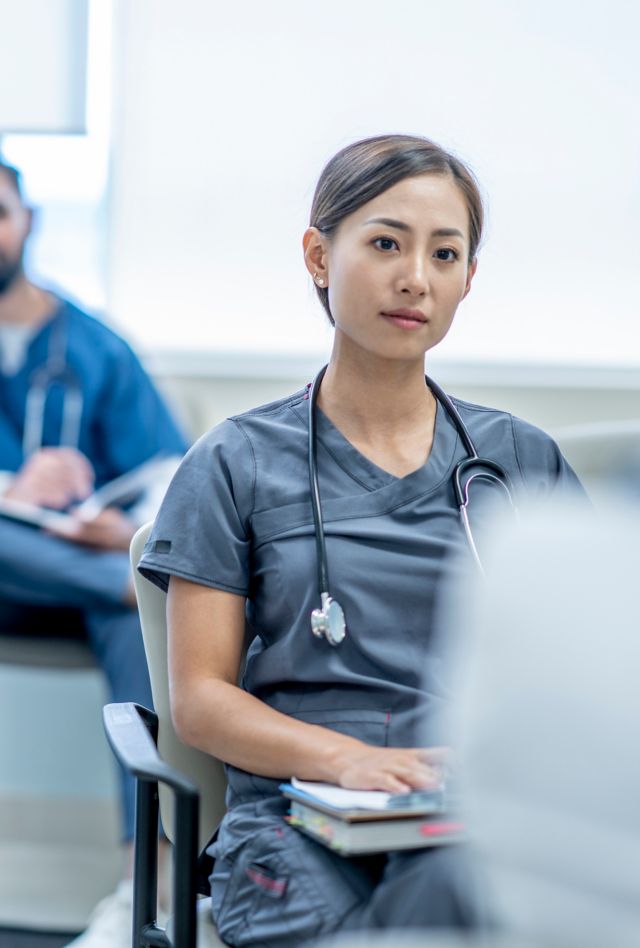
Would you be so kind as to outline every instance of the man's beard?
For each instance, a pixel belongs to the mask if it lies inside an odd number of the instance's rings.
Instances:
[[[23,256],[21,252],[16,258],[12,259],[0,255],[0,296],[5,295],[20,278],[23,274]]]

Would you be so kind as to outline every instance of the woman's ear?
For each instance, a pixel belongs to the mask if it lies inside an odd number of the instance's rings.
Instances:
[[[463,295],[461,300],[465,298],[469,292],[471,287],[472,281],[477,269],[477,257],[471,263],[468,268],[467,278],[465,287]]]
[[[328,281],[327,240],[316,227],[310,227],[305,232],[303,236],[303,247],[305,264],[316,285],[323,287],[328,287]]]

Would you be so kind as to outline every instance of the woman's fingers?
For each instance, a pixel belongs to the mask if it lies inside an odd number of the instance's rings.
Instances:
[[[399,778],[393,775],[388,775],[386,785],[383,789],[391,793],[409,793],[414,788],[408,783],[404,782]]]
[[[417,789],[430,789],[440,787],[443,779],[443,765],[439,762],[443,757],[442,752],[446,749],[437,749],[432,761],[430,753],[421,749],[368,748],[355,759],[352,758],[338,781],[342,786],[358,789],[378,789],[394,793],[405,793]]]
[[[438,787],[442,782],[442,775],[441,770],[420,765],[398,776],[403,780],[403,782],[409,785],[409,789],[430,789]]]
[[[417,749],[416,753],[420,755],[421,759],[430,764],[446,764],[451,762],[453,756],[451,748],[444,746],[437,746]]]

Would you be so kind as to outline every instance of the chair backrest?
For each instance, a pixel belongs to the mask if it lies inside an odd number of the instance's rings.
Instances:
[[[167,646],[166,595],[138,572],[136,568],[153,524],[147,524],[139,529],[131,542],[130,553],[143,637],[150,678],[155,711],[158,717],[158,747],[161,758],[194,781],[200,791],[200,849],[205,846],[225,811],[224,799],[226,780],[222,763],[210,755],[186,746],[176,734],[171,718],[169,699]],[[159,790],[161,815],[164,829],[169,839],[174,839],[174,822],[171,791],[161,786]]]

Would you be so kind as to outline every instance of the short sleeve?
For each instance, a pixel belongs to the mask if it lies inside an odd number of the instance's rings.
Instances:
[[[252,511],[255,483],[255,464],[250,442],[236,421],[228,420],[219,425],[201,438],[188,452],[173,478],[159,511],[138,567],[145,577],[166,591],[170,576],[175,575],[194,582],[246,596],[249,588],[250,519]]]
[[[528,492],[533,497],[553,496],[566,494],[571,497],[586,499],[586,493],[577,475],[562,454],[558,446],[550,436],[540,429],[514,416],[512,419],[516,454],[519,467]]]

